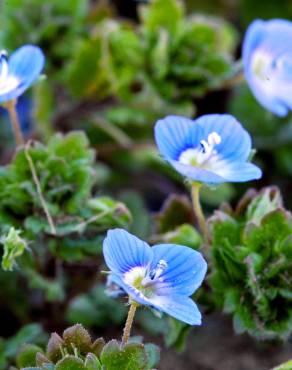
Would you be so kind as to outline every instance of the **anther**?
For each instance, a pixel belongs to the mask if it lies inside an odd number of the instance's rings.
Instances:
[[[161,276],[162,273],[164,272],[168,265],[166,261],[164,260],[160,260],[157,265],[155,269],[150,273],[150,277],[152,280],[156,279]]]

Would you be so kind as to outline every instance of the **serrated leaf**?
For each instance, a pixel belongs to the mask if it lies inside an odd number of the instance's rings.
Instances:
[[[86,370],[86,368],[82,360],[81,359],[71,355],[68,355],[57,363],[55,367],[55,370]]]
[[[89,352],[91,348],[92,343],[91,342],[91,338],[87,330],[80,324],[77,324],[73,326],[66,329],[63,334],[63,339],[65,344],[68,348],[73,347],[77,349],[77,351],[81,353],[81,354],[85,354]]]
[[[101,354],[100,358],[103,366],[105,366],[107,370],[141,370],[145,368],[147,364],[147,358],[143,344],[130,343],[121,348],[119,343],[115,340],[112,340],[105,345]]]

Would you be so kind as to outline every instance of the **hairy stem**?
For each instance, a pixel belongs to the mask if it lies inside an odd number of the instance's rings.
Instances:
[[[45,214],[51,230],[52,235],[56,235],[56,229],[53,220],[51,216],[42,192],[41,187],[36,171],[33,161],[29,153],[29,150],[31,142],[30,140],[25,147],[25,155],[29,165],[36,188],[41,204]]]
[[[125,325],[123,332],[122,341],[122,346],[126,345],[128,342],[130,335],[131,329],[133,322],[133,321],[137,307],[137,304],[135,303],[131,303],[128,313],[127,319]]]
[[[199,196],[201,185],[202,184],[197,183],[193,183],[192,186],[191,190],[193,207],[195,215],[197,219],[200,229],[203,234],[205,241],[208,241],[208,230],[207,225],[202,209]]]
[[[11,100],[5,104],[5,108],[7,109],[11,123],[13,130],[14,135],[17,147],[18,146],[20,146],[24,144],[24,139],[21,130],[17,112],[16,109],[16,100]]]

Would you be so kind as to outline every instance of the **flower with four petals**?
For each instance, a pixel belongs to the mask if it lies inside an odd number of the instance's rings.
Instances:
[[[105,261],[111,272],[109,277],[111,281],[123,289],[129,296],[131,301],[141,305],[145,305],[166,313],[175,318],[191,325],[201,325],[201,314],[193,300],[190,297],[197,289],[201,284],[205,276],[207,268],[207,264],[200,253],[187,247],[174,244],[161,244],[151,247],[145,242],[124,230],[120,229],[109,230],[103,244],[103,252]]]
[[[195,182],[209,183],[238,182],[242,182],[260,178],[262,174],[261,170],[256,166],[248,162],[252,147],[250,135],[233,116],[226,114],[209,114],[194,120],[178,116],[169,116],[158,121],[155,126],[155,139],[159,150],[162,155],[179,173]]]

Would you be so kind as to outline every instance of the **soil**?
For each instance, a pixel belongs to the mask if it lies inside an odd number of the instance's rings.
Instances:
[[[256,341],[247,335],[236,335],[233,330],[231,321],[229,317],[219,314],[213,314],[205,317],[205,321],[201,327],[195,327],[189,336],[186,351],[180,354],[171,349],[163,350],[161,354],[161,361],[158,370],[269,370],[278,365],[292,358],[292,344],[270,343]]]

